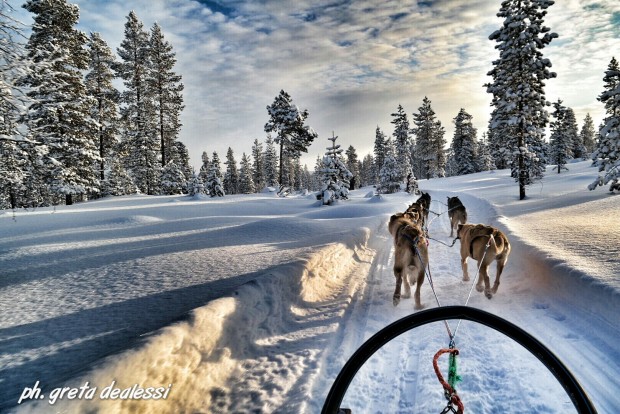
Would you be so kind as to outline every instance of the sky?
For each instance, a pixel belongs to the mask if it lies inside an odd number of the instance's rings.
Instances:
[[[313,0],[228,1],[212,0],[73,0],[81,9],[79,28],[85,32],[98,31],[114,51],[120,46],[127,16],[132,8],[148,30],[156,21],[161,25],[165,37],[173,46],[178,60],[175,71],[183,76],[185,109],[182,115],[183,127],[179,139],[187,145],[193,166],[199,167],[201,153],[217,151],[222,159],[230,146],[238,162],[243,152],[250,153],[253,140],[265,141],[264,125],[268,120],[266,108],[282,90],[288,92],[297,106],[310,112],[307,122],[319,135],[301,161],[313,169],[317,156],[323,156],[333,130],[342,148],[354,145],[360,158],[372,152],[377,125],[389,136],[393,132],[391,115],[401,104],[411,121],[426,95],[446,131],[446,139],[450,142],[453,135],[453,120],[462,107],[470,113],[480,136],[488,124],[490,96],[482,85],[491,80],[486,75],[498,54],[488,36],[501,27],[502,21],[496,17],[501,2],[497,0],[431,0],[427,1]],[[546,91],[549,102],[560,99],[575,111],[580,127],[586,112],[591,114],[597,127],[603,116],[603,107],[596,99],[603,89],[602,77],[612,56],[620,56],[620,2],[613,0],[560,0],[550,8],[545,23],[560,36],[542,51],[551,61],[558,78],[548,81]],[[8,0],[19,10],[22,1]]]
[[[405,209],[418,197],[404,192],[374,196],[371,187],[351,191],[349,199],[326,207],[312,195],[297,194],[284,198],[268,193],[219,197],[176,195],[107,197],[77,204],[33,209],[0,210],[0,412],[18,414],[89,413],[145,414],[186,413],[318,413],[339,370],[364,341],[396,320],[418,311],[404,289],[398,306],[393,306],[395,247],[387,225],[390,215]],[[424,309],[465,304],[511,321],[547,346],[571,371],[601,413],[615,413],[620,405],[620,347],[620,283],[618,195],[604,189],[586,190],[598,173],[588,160],[568,164],[569,170],[558,174],[549,166],[543,183],[530,186],[527,200],[521,200],[509,169],[420,181],[420,187],[432,197],[428,224],[428,276],[421,285],[420,299]],[[566,393],[542,364],[514,341],[477,323],[448,321],[459,352],[457,390],[468,413],[575,414]],[[344,402],[355,413],[438,413],[447,405],[432,366],[433,355],[450,341],[444,325],[439,322],[409,331],[395,339],[370,358],[352,382]],[[468,259],[470,281],[463,281],[459,241],[451,248],[450,226],[445,197],[457,195],[467,209],[469,223],[484,223],[502,230],[512,245],[498,290],[489,299],[475,288],[477,262]],[[172,390],[166,399],[106,399],[104,393],[114,380],[116,389],[155,387]],[[56,399],[64,387],[83,387],[98,388],[90,397]],[[438,363],[445,377],[448,369],[446,355]],[[495,283],[496,265],[490,264],[491,283]],[[27,392],[38,382],[38,398]]]

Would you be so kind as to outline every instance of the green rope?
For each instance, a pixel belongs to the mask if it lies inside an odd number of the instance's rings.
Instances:
[[[450,353],[449,358],[448,379],[448,383],[455,391],[456,389],[456,383],[461,381],[462,380],[461,376],[457,375],[457,368],[456,357],[455,353]]]

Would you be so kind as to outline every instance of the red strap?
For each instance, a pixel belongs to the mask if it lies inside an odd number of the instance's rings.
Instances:
[[[445,348],[439,350],[435,355],[433,359],[433,365],[434,369],[439,381],[443,387],[449,397],[450,402],[458,407],[457,414],[464,414],[464,406],[456,392],[444,379],[439,369],[438,364],[438,358],[443,354],[448,353],[452,353],[458,355],[459,351],[455,348],[445,349]]]

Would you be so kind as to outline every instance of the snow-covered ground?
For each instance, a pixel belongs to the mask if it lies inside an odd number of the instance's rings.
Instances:
[[[52,209],[0,213],[0,412],[207,413],[318,413],[332,382],[350,355],[370,336],[393,321],[414,312],[412,299],[405,299],[394,309],[391,299],[394,287],[392,242],[386,224],[390,214],[403,210],[418,197],[403,193],[369,198],[369,188],[354,191],[350,200],[333,206],[319,206],[312,196],[279,198],[271,194],[209,198],[135,196],[105,199]],[[446,196],[458,195],[468,209],[470,221],[498,226],[508,234],[513,247],[498,293],[490,301],[475,289],[468,305],[492,312],[522,327],[549,347],[578,378],[601,414],[620,411],[620,346],[620,222],[617,197],[601,189],[590,192],[585,189],[598,172],[581,161],[559,175],[549,170],[544,181],[529,188],[527,200],[517,201],[518,188],[505,170],[421,182],[419,186],[433,196],[432,211],[445,214]],[[455,340],[460,351],[458,391],[468,413],[574,413],[569,397],[539,361],[507,337],[475,323],[462,322]],[[436,323],[403,334],[372,357],[351,384],[343,405],[359,413],[438,413],[447,405],[432,367],[433,354],[448,343],[444,324]],[[471,285],[461,280],[458,245],[451,248],[431,239],[429,248],[432,277],[442,305],[465,304]],[[451,243],[447,214],[432,217],[428,233],[436,239]],[[437,306],[427,279],[422,286],[422,302],[427,308]],[[123,399],[135,384],[153,398]],[[103,392],[113,381],[120,394],[113,398]],[[25,388],[33,389],[20,405],[16,405]]]

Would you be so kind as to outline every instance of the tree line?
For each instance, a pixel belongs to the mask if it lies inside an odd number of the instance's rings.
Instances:
[[[579,131],[574,112],[559,99],[551,105],[544,96],[545,81],[556,76],[541,50],[558,36],[543,24],[551,0],[504,0],[497,15],[505,20],[501,28],[489,35],[500,55],[489,74],[491,81],[483,86],[492,96],[492,110],[487,130],[479,137],[471,116],[464,108],[453,118],[454,132],[450,145],[428,97],[424,97],[418,110],[410,118],[400,104],[392,114],[393,131],[389,137],[377,125],[373,152],[360,159],[353,145],[343,151],[333,142],[323,157],[318,157],[312,172],[299,160],[318,135],[307,125],[308,111],[300,109],[283,89],[267,108],[266,139],[264,143],[255,138],[250,155],[243,153],[239,163],[230,147],[221,166],[219,154],[203,152],[200,172],[192,172],[187,149],[178,139],[183,101],[181,76],[175,72],[176,54],[157,23],[147,31],[133,10],[126,18],[124,38],[115,55],[98,33],[86,34],[75,29],[80,9],[64,0],[28,0],[23,7],[35,16],[30,36],[26,38],[20,23],[10,18],[7,0],[0,0],[0,157],[0,208],[37,207],[108,195],[206,193],[214,196],[262,191],[267,186],[282,192],[309,190],[345,198],[348,190],[375,184],[379,192],[414,191],[418,180],[507,168],[518,183],[520,199],[525,197],[525,187],[542,178],[546,165],[555,165],[559,174],[571,158],[592,159],[601,173],[589,188],[610,184],[610,190],[619,189],[620,167],[620,68],[613,57],[603,77],[605,87],[598,99],[605,106],[605,118],[597,131],[588,113]],[[124,88],[121,92],[114,87],[114,80],[122,80]],[[547,126],[551,131],[549,143],[544,139]],[[550,115],[547,106],[555,108]]]
[[[29,0],[22,6],[33,15],[34,23],[29,37],[25,38],[23,25],[9,17],[10,5],[4,0],[0,4],[0,30],[4,33],[0,61],[0,154],[2,161],[0,176],[0,208],[36,207],[62,203],[72,204],[74,200],[135,193],[154,194],[175,192],[179,179],[188,180],[192,175],[187,148],[177,139],[181,128],[180,115],[183,105],[181,76],[174,71],[176,60],[172,45],[166,40],[161,27],[156,23],[147,31],[134,11],[129,12],[125,25],[125,37],[117,49],[118,59],[98,32],[87,34],[75,28],[79,18],[79,8],[62,0]],[[116,79],[123,81],[124,90],[120,91],[113,86]]]

